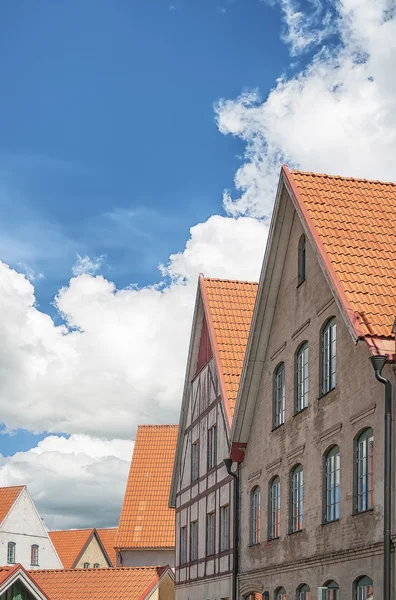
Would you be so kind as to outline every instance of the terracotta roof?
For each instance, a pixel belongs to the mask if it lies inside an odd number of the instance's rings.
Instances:
[[[56,531],[50,531],[49,535],[63,565],[65,569],[69,569],[73,568],[83,549],[94,531],[94,527],[89,529],[64,530]]]
[[[161,577],[169,569],[166,567],[132,567],[128,568],[113,568],[91,569],[31,571],[30,575],[52,600],[108,600],[113,597],[119,600],[143,600],[155,586]]]
[[[0,523],[1,524],[7,515],[22,491],[26,486],[12,486],[8,487],[0,487]]]
[[[168,508],[168,500],[171,482],[178,430],[178,425],[145,425],[138,427],[131,465],[128,478],[119,524],[116,540],[116,547],[121,549],[130,548],[173,548],[175,544],[175,516],[174,509]]]
[[[114,548],[115,547],[115,543],[117,532],[117,528],[100,528],[96,530],[110,560],[114,568],[116,565],[116,552]]]
[[[396,313],[396,261],[394,251],[396,212],[396,184],[294,171],[289,171],[286,166],[282,168],[284,172],[316,243],[342,302],[350,318],[357,337],[393,339],[391,331]]]
[[[200,281],[209,327],[217,348],[213,348],[221,367],[220,377],[224,383],[223,396],[231,418],[233,416],[248,338],[254,307],[259,283],[251,282],[205,278],[201,276]]]
[[[11,578],[18,572],[19,572],[14,581],[18,581],[20,575],[24,576],[30,580],[30,584],[35,590],[40,592],[42,596],[49,600],[50,600],[43,590],[39,585],[33,578],[29,572],[25,570],[25,568],[20,564],[18,563],[12,566],[4,566],[0,567],[0,594],[3,590],[3,585],[6,584],[7,580]]]

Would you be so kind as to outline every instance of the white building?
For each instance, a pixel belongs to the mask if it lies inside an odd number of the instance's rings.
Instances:
[[[19,563],[25,568],[30,570],[41,569],[56,569],[63,568],[62,564],[39,514],[29,493],[26,486],[0,487],[0,565],[11,565]]]

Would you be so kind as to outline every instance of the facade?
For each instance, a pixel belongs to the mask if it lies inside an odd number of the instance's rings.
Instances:
[[[19,564],[15,564],[14,566],[6,567],[0,567],[0,600],[50,600],[40,587],[36,583],[31,575]]]
[[[148,566],[167,565],[175,567],[175,529],[174,525],[175,511],[168,507],[168,503],[178,430],[177,425],[143,425],[138,427],[131,465],[129,474],[115,543],[118,566]]]
[[[94,528],[87,529],[61,530],[49,532],[49,535],[61,559],[65,569],[100,568],[115,566],[115,554],[114,547],[116,529],[109,530],[98,530]],[[103,540],[100,532],[103,531]]]
[[[210,279],[200,276],[192,329],[171,491],[170,505],[176,509],[176,600],[218,600],[231,597],[233,557],[233,482],[222,461],[229,455],[229,435],[239,381],[257,290],[257,283]]]
[[[27,569],[47,568],[51,569],[62,568],[62,563],[53,545],[41,518],[27,489],[26,486],[0,487],[0,565],[12,565],[20,563]]]
[[[283,166],[246,355],[233,425],[231,455],[238,466],[240,482],[240,551],[239,598],[259,593],[272,600],[370,600],[382,598],[383,560],[383,507],[384,387],[376,381],[369,357],[374,354],[387,354],[389,363],[395,361],[395,341],[392,328],[396,311],[396,268],[392,246],[396,213],[396,185],[294,172]],[[394,369],[387,363],[382,374],[395,385]],[[392,526],[395,532],[395,511]]]

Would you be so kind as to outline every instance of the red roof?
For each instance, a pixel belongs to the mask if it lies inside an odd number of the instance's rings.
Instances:
[[[116,566],[116,558],[115,543],[117,532],[117,528],[100,528],[96,530],[109,558],[111,562],[114,567]]]
[[[175,548],[175,518],[174,509],[168,508],[168,503],[176,445],[178,429],[178,425],[145,425],[138,427],[131,465],[128,478],[115,544],[117,549],[166,548]]]
[[[41,587],[51,600],[107,600],[111,599],[124,600],[143,600],[155,588],[161,577],[167,572],[172,573],[168,567],[132,567],[128,568],[115,568],[35,571],[30,572],[30,576]]]
[[[89,529],[64,530],[56,531],[50,531],[49,535],[62,563],[65,569],[70,569],[74,567],[83,549],[88,542],[94,531],[94,527]]]
[[[7,515],[22,491],[27,486],[12,486],[8,487],[1,487],[0,490],[0,525]]]

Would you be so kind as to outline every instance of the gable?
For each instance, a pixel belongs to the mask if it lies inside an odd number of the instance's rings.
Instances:
[[[43,536],[47,537],[47,531],[33,501],[26,487],[23,487],[12,507],[9,511],[2,524],[1,529],[17,534],[27,534],[35,536]]]
[[[53,531],[49,532],[49,536],[56,550],[65,569],[69,569],[74,567],[84,549],[88,544],[94,533],[94,528],[89,529],[75,530],[67,530]]]
[[[75,562],[73,568],[84,568],[84,563],[88,563],[92,568],[96,564],[100,564],[100,567],[105,567],[110,566],[108,561],[98,541],[98,538],[95,531],[95,534],[91,536],[87,544]]]
[[[12,486],[8,487],[4,487],[0,488],[0,525],[1,525],[14,504],[21,493],[25,486]]]

